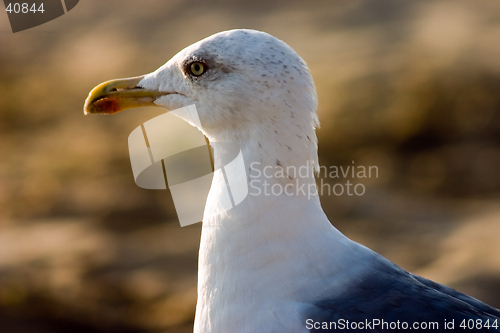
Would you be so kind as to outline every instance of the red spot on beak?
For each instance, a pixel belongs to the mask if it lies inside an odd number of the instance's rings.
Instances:
[[[112,97],[105,97],[93,103],[94,112],[97,113],[113,114],[118,112],[121,111],[119,99]]]

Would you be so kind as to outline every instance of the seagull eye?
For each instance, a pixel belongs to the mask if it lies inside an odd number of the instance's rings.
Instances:
[[[194,62],[189,65],[189,70],[191,74],[195,76],[199,76],[205,73],[206,69],[207,69],[205,64],[201,62]]]

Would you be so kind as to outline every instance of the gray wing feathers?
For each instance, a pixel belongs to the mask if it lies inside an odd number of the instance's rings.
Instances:
[[[482,328],[473,330],[465,330],[459,327],[460,323],[465,319],[480,320],[483,324],[489,319],[490,325],[496,322],[500,326],[500,311],[458,291],[410,273],[381,257],[377,264],[364,278],[354,281],[345,288],[345,292],[333,299],[320,300],[314,303],[314,307],[305,315],[305,320],[311,319],[315,322],[336,322],[340,320],[353,322],[363,322],[376,319],[388,322],[407,322],[410,326],[415,322],[438,322],[438,330],[422,330],[422,332],[437,331],[449,332],[454,330],[444,330],[444,323],[454,320],[455,331],[468,332],[466,331],[500,332],[500,328]],[[398,330],[377,328],[357,330],[350,329],[349,332],[394,332]],[[311,329],[310,332],[343,332],[347,330],[336,329],[320,330]],[[412,333],[420,330],[411,329]]]

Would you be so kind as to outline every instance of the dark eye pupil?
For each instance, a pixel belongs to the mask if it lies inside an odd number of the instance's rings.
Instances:
[[[197,76],[198,76],[202,75],[205,71],[206,70],[204,64],[199,62],[194,62],[192,63],[191,63],[189,71],[192,75]]]

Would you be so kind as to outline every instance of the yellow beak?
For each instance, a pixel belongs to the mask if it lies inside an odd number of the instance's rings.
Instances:
[[[113,80],[102,83],[92,89],[85,102],[84,109],[84,114],[113,114],[126,109],[147,106],[157,106],[154,102],[158,97],[167,94],[156,91],[148,90],[137,86],[144,76],[130,78]]]

